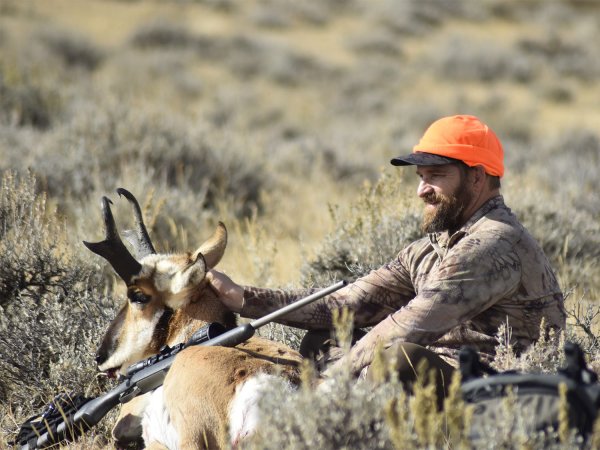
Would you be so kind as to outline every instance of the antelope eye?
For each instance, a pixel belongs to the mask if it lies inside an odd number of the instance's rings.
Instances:
[[[127,294],[131,302],[136,303],[144,304],[149,302],[151,297],[147,295],[140,291],[131,291]]]

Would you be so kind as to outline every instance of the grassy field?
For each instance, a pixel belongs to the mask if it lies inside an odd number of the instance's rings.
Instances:
[[[123,298],[110,270],[80,243],[101,238],[100,197],[111,196],[121,228],[129,214],[114,189],[125,187],[142,200],[152,236],[160,251],[191,249],[203,241],[220,219],[230,229],[229,247],[220,267],[238,282],[274,287],[294,287],[326,283],[341,276],[355,278],[393,257],[405,243],[418,236],[419,205],[414,170],[390,167],[389,159],[410,150],[430,122],[446,114],[477,114],[495,130],[505,145],[507,171],[502,184],[506,201],[544,247],[568,296],[569,322],[567,336],[582,343],[596,369],[600,371],[600,195],[600,3],[595,1],[417,0],[326,0],[314,2],[203,0],[0,0],[0,321],[0,448],[6,447],[19,422],[31,415],[59,390],[70,389],[96,395],[109,385],[95,374],[93,356],[98,340]],[[359,418],[353,435],[364,440],[347,448],[399,448],[378,402],[390,393],[355,390],[345,407],[350,408],[375,395],[369,411],[383,423],[381,434],[371,437]],[[534,356],[507,360],[526,370],[552,370],[561,363],[555,343],[549,343]],[[344,448],[336,439],[344,424],[331,417],[327,429],[305,428],[321,448]],[[104,447],[109,426],[106,422],[82,447]],[[436,448],[436,444],[414,438],[405,448]],[[284,329],[284,338],[296,343],[293,332]]]

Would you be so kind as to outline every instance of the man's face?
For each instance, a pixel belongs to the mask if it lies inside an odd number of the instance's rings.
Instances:
[[[426,204],[421,227],[423,232],[430,233],[449,230],[454,232],[464,223],[463,212],[470,203],[473,197],[472,193],[467,182],[466,172],[456,164],[432,166],[417,166],[417,173],[421,179],[417,191],[418,195]]]

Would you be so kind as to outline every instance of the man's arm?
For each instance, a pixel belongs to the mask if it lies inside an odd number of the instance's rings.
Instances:
[[[356,327],[372,326],[407,303],[415,295],[409,275],[402,265],[401,258],[397,259],[372,272],[337,292],[304,308],[288,315],[278,322],[306,329],[328,329],[332,327],[333,310],[346,308],[354,312]],[[208,279],[224,304],[234,311],[247,318],[256,318],[292,303],[298,299],[311,293],[315,289],[289,290],[277,290],[237,285],[220,272],[209,271]]]
[[[372,362],[377,343],[381,342],[384,349],[396,342],[409,342],[425,346],[434,342],[456,326],[469,320],[512,292],[519,283],[521,275],[520,261],[508,242],[491,241],[488,245],[480,245],[481,241],[472,242],[467,238],[453,249],[440,264],[435,273],[430,274],[430,280],[406,306],[391,314],[376,326],[356,344],[344,359],[350,362],[353,373],[358,373],[364,367]],[[340,361],[331,368],[343,366],[344,362]]]

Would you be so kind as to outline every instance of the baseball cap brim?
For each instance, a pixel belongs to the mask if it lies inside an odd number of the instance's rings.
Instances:
[[[415,152],[405,156],[401,156],[394,158],[390,161],[392,165],[396,166],[417,165],[442,165],[447,164],[456,163],[458,160],[437,155],[429,153],[419,152]]]

